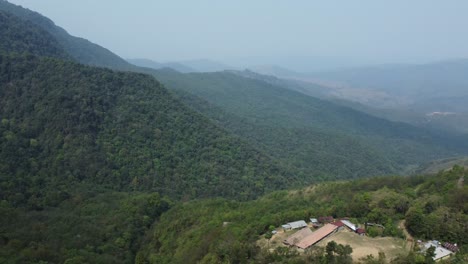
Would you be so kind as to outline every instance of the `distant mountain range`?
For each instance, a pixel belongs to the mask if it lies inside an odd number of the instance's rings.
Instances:
[[[328,94],[342,99],[348,99],[370,105],[382,107],[402,106],[421,111],[445,111],[468,112],[467,104],[460,104],[468,97],[468,78],[466,74],[468,70],[468,59],[461,59],[418,65],[386,65],[344,69],[332,71],[311,73],[299,73],[279,67],[258,67],[251,70],[264,74],[273,75],[278,77],[303,81],[320,85],[328,89]],[[372,94],[368,96],[364,93]]]
[[[190,60],[186,61],[174,62],[161,63],[147,59],[127,59],[127,61],[137,66],[150,68],[155,69],[170,68],[177,71],[182,73],[199,72],[214,72],[232,69],[234,69],[234,67],[223,64],[215,61],[202,59],[198,60]]]
[[[309,95],[315,96],[329,100],[336,100],[355,109],[393,120],[402,121],[437,129],[447,129],[464,133],[468,133],[468,87],[468,59],[459,59],[419,65],[386,65],[344,69],[326,72],[308,73],[298,73],[281,67],[271,66],[264,66],[251,69],[258,73],[275,76],[284,79],[285,86]],[[451,112],[450,116],[439,116],[432,114],[439,112]]]

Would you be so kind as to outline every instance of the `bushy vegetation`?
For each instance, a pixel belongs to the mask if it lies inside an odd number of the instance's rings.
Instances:
[[[419,239],[435,239],[466,245],[468,236],[466,207],[468,196],[468,187],[459,185],[459,178],[466,177],[468,171],[456,166],[454,169],[431,176],[393,177],[383,177],[345,182],[324,183],[301,190],[275,192],[252,202],[235,202],[221,199],[202,201],[195,201],[177,205],[161,217],[160,222],[155,228],[153,239],[141,253],[151,263],[193,263],[199,261],[203,263],[267,263],[278,254],[290,254],[286,252],[274,252],[264,251],[256,246],[256,241],[272,226],[278,226],[290,221],[328,215],[339,217],[353,217],[360,223],[371,222],[385,225],[385,231],[380,235],[401,237],[403,236],[398,226],[399,221],[407,218],[406,224],[409,231]],[[418,221],[413,221],[414,211],[427,204],[432,199],[436,199],[440,202],[432,205],[432,212],[423,212]],[[445,211],[445,218],[432,217],[431,213]],[[427,227],[438,229],[442,232],[425,233]],[[398,258],[403,263],[414,256],[412,255]],[[462,252],[466,252],[466,246],[463,246]]]
[[[156,194],[143,193],[115,192],[92,185],[75,185],[73,190],[59,193],[61,197],[49,197],[49,201],[54,205],[45,206],[40,210],[31,210],[25,207],[18,207],[14,202],[6,200],[0,201],[0,263],[133,263],[139,248],[144,242],[145,235],[150,229],[155,220],[170,207],[170,202]]]

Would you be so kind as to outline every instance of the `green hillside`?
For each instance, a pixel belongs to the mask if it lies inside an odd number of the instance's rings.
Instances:
[[[360,177],[399,172],[404,167],[432,159],[466,152],[467,141],[376,118],[338,105],[303,95],[263,81],[244,78],[232,73],[182,74],[169,70],[155,71],[130,65],[111,52],[86,40],[73,37],[41,15],[0,0],[0,263],[259,263],[333,263],[320,251],[304,256],[289,250],[269,252],[256,243],[273,227],[295,219],[326,215],[351,217],[360,223],[370,221],[385,225],[385,231],[369,230],[369,235],[403,237],[396,225],[405,218],[408,230],[417,238],[457,242],[463,251],[455,257],[456,264],[466,261],[468,193],[464,180],[468,172],[459,166],[432,176],[390,177],[323,183],[296,190],[291,190],[319,180]],[[411,255],[399,257],[396,263],[416,263],[417,256]],[[158,77],[169,89],[149,74]]]
[[[257,200],[248,202],[234,202],[220,199],[205,201],[194,201],[177,205],[162,216],[156,227],[151,241],[140,251],[140,255],[151,263],[335,263],[326,261],[324,251],[313,251],[300,255],[287,250],[271,252],[258,246],[255,241],[263,238],[265,233],[269,232],[271,226],[278,227],[282,224],[295,220],[321,216],[350,217],[357,223],[369,222],[382,224],[385,228],[383,232],[379,229],[368,228],[369,235],[382,236],[405,237],[398,227],[399,220],[406,219],[406,228],[418,239],[434,239],[456,243],[462,245],[462,253],[452,263],[463,263],[466,258],[468,238],[467,220],[468,187],[458,182],[468,175],[468,171],[460,167],[454,167],[453,169],[433,176],[385,177],[344,182],[324,183],[299,190],[274,192]],[[407,256],[403,255],[391,263],[428,263],[418,261],[417,257],[414,253]]]
[[[0,0],[0,10],[10,13],[27,22],[32,23],[50,34],[69,55],[78,62],[89,65],[105,67],[122,70],[130,70],[135,68],[135,67],[110,51],[85,39],[76,37],[70,35],[62,28],[54,24],[54,22],[38,13],[10,3],[6,1]]]
[[[294,176],[285,172],[268,157],[248,146],[239,139],[234,138],[202,116],[193,112],[171,96],[153,77],[141,74],[115,72],[52,59],[29,56],[21,57],[0,56],[0,116],[2,120],[1,163],[3,184],[9,184],[6,192],[2,192],[2,199],[14,195],[18,188],[34,187],[36,177],[48,185],[58,181],[86,181],[102,184],[120,190],[153,190],[176,197],[190,198],[216,196],[244,198],[251,198],[270,190],[286,187],[298,182]]]
[[[176,89],[184,102],[211,118],[230,131],[248,140],[271,155],[280,159],[286,163],[298,168],[306,175],[312,175],[317,178],[348,178],[401,172],[405,168],[422,162],[466,152],[466,140],[449,135],[438,134],[403,123],[392,122],[365,114],[343,106],[315,98],[259,80],[241,77],[230,72],[181,74],[173,71],[166,70],[156,72],[156,77],[169,88]]]
[[[121,59],[117,56],[98,46],[83,42],[79,39],[71,36],[47,19],[36,13],[2,1],[0,8],[12,12],[50,32],[73,58],[81,63],[111,67],[115,69],[136,71],[154,75],[168,87],[180,93],[184,91],[185,102],[229,131],[246,140],[269,155],[280,160],[282,164],[299,173],[299,177],[310,180],[317,179],[350,178],[381,174],[398,173],[403,169],[412,168],[422,162],[445,157],[464,154],[467,149],[462,140],[449,136],[439,136],[422,129],[373,117],[358,111],[332,103],[306,96],[271,83],[267,80],[257,80],[241,77],[233,73],[181,74],[167,70],[157,71],[146,68],[139,68],[126,63],[118,63]],[[85,59],[86,55],[92,54],[92,60]]]
[[[170,199],[181,200],[221,196],[240,200],[251,199],[270,191],[297,185],[302,181],[274,160],[245,143],[242,139],[234,137],[212,122],[184,105],[151,76],[137,73],[121,72],[87,66],[73,62],[54,36],[35,24],[18,18],[10,13],[0,11],[2,41],[0,47],[0,213],[0,263],[133,263],[138,249],[146,243],[145,238],[159,216],[171,207]],[[2,1],[1,6],[10,5]]]
[[[53,36],[44,30],[30,22],[22,20],[19,18],[6,12],[0,10],[0,36],[2,36],[2,40],[0,43],[0,50],[4,53],[29,53],[36,54],[39,56],[51,56],[66,59],[69,57],[68,55]]]

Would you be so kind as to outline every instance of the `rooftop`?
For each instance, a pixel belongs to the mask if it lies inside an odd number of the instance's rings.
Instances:
[[[332,223],[332,224],[338,227],[340,227],[344,226],[344,223],[341,221],[339,220]]]
[[[308,236],[304,238],[299,242],[295,244],[298,248],[305,249],[313,245],[321,240],[336,230],[338,227],[332,224],[326,224],[326,225],[320,228]]]
[[[313,233],[309,228],[303,228],[290,236],[283,242],[286,244],[291,245],[295,245],[303,239]]]
[[[435,252],[435,256],[433,258],[434,260],[438,260],[445,257],[450,255],[454,253],[453,252],[440,246],[438,246],[438,241],[430,241],[424,244],[424,246],[425,250],[429,249],[432,245],[433,246],[436,248],[434,254]]]
[[[347,220],[341,220],[341,222],[349,228],[354,231],[356,231],[357,227],[356,229],[356,225]]]
[[[291,222],[287,224],[293,229],[295,229],[305,227],[307,226],[307,223],[303,220],[298,220],[300,221]]]

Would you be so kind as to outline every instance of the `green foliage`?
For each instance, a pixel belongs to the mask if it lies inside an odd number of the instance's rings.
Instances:
[[[14,207],[4,200],[0,205],[0,211],[3,215],[0,219],[0,231],[2,242],[0,249],[0,255],[10,262],[6,263],[37,263],[41,261],[45,263],[131,263],[135,257],[136,252],[143,242],[145,235],[150,229],[153,223],[161,214],[169,209],[171,203],[157,194],[113,192],[93,185],[76,185],[69,198],[63,201],[55,207],[46,207],[39,211],[34,211]],[[150,224],[144,224],[147,217]]]
[[[145,246],[144,250],[148,256],[156,256],[151,263],[166,263],[197,262],[209,256],[219,262],[231,261],[231,254],[247,256],[245,261],[259,263],[282,263],[282,255],[288,256],[296,253],[287,251],[273,253],[257,248],[256,241],[270,231],[270,225],[279,226],[289,221],[327,215],[338,217],[352,216],[357,218],[359,223],[364,223],[369,219],[384,219],[380,223],[386,228],[375,227],[379,235],[404,237],[396,225],[405,217],[406,209],[409,215],[421,202],[426,201],[425,190],[430,182],[437,181],[441,185],[448,185],[447,194],[435,192],[431,195],[440,195],[443,201],[457,188],[457,179],[466,172],[456,168],[452,171],[431,176],[393,177],[384,177],[346,182],[323,183],[300,191],[287,191],[274,192],[254,201],[246,202],[227,201],[222,199],[190,202],[177,205],[162,216],[159,223],[155,228],[151,243]],[[450,223],[456,226],[458,233],[430,233],[431,238],[454,243],[464,244],[468,235],[462,225],[466,223],[466,213],[460,218]],[[318,253],[314,251],[305,254],[315,261],[326,261],[318,256],[326,257],[326,252]],[[448,200],[440,204],[456,214],[462,214],[456,206]],[[411,232],[417,229],[417,224],[407,219],[406,224]],[[404,263],[409,259],[415,260],[420,257],[411,255],[398,258]],[[335,259],[339,258],[339,253],[331,247],[329,257]],[[368,207],[355,206],[356,201],[366,202]],[[416,194],[408,195],[409,189],[417,190]],[[244,253],[230,251],[234,246]],[[374,218],[377,211],[383,213],[379,218]],[[338,250],[346,255],[348,248]],[[405,210],[401,210],[401,200],[405,205]],[[344,256],[340,261],[349,261]],[[454,175],[446,178],[446,174]],[[374,228],[367,228],[368,232]],[[228,225],[222,224],[229,221]],[[303,260],[304,254],[299,259]]]
[[[41,34],[45,35],[44,39],[52,35],[55,40],[51,43],[53,44],[59,43],[59,50],[65,50],[67,57],[70,57],[79,62],[85,64],[123,70],[131,70],[136,68],[108,50],[87,40],[69,35],[65,30],[55,25],[54,22],[38,13],[10,3],[6,1],[0,1],[0,10],[9,13],[26,22],[29,28],[26,31],[22,28],[20,32],[28,33],[33,30],[41,29]],[[49,39],[45,42],[38,42],[44,44],[42,48],[47,47],[50,43]],[[32,53],[38,55],[43,55],[52,56],[50,53],[42,54]],[[27,37],[22,40],[31,40]],[[3,41],[3,34],[2,36],[2,43]],[[21,45],[25,45],[23,42]]]
[[[150,190],[184,199],[219,196],[243,199],[250,199],[269,191],[290,186],[298,181],[269,158],[240,140],[233,137],[200,115],[192,111],[175,99],[152,77],[140,74],[115,72],[47,58],[39,58],[29,55],[20,57],[0,56],[0,118],[4,120],[0,130],[0,167],[2,192],[0,197],[16,204],[27,204],[32,208],[39,209],[62,197],[59,193],[75,182],[97,183],[118,190]],[[42,192],[44,185],[55,189],[56,194]],[[54,195],[59,198],[50,198],[46,195]]]
[[[68,58],[67,54],[53,36],[44,30],[30,22],[21,20],[20,18],[0,10],[0,35],[2,39],[0,43],[0,53],[29,53],[41,56],[48,56],[62,58]]]
[[[288,166],[297,171],[299,175],[310,182],[327,179],[347,179],[373,175],[399,173],[408,166],[447,156],[467,152],[466,139],[444,135],[440,135],[404,124],[387,121],[329,102],[310,97],[294,91],[259,80],[245,78],[229,72],[181,74],[171,70],[160,70],[153,73],[158,79],[177,94],[185,103],[210,118],[229,131],[247,140],[253,145],[281,161]]]

